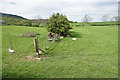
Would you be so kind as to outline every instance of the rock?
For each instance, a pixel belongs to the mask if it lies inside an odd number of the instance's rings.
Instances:
[[[37,60],[41,60],[41,58],[34,58]]]
[[[36,35],[40,35],[40,33],[36,33]]]
[[[52,32],[48,32],[48,38],[53,38],[53,36]]]
[[[52,41],[52,39],[48,39],[48,41]]]
[[[68,38],[70,35],[67,35]]]
[[[29,33],[31,32],[27,33],[27,36],[30,37],[36,37],[36,33]]]
[[[41,52],[43,51],[39,50],[39,54],[43,53]]]
[[[60,39],[61,39],[65,37],[61,36]]]
[[[20,34],[20,37],[23,37],[23,34]]]
[[[57,41],[58,41],[58,39],[54,39]]]
[[[70,34],[73,35],[73,33]]]
[[[40,33],[31,32],[27,32],[19,35],[21,36],[19,37],[36,37],[36,35],[40,35]]]
[[[40,29],[36,30],[39,31],[39,30]]]

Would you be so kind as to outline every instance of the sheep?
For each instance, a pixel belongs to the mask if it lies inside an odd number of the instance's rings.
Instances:
[[[76,40],[76,38],[72,38],[72,40]]]
[[[8,49],[9,52],[14,53],[15,53],[15,51],[10,49]]]

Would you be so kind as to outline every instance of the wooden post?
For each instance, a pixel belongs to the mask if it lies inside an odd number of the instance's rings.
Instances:
[[[36,54],[39,54],[39,49],[38,42],[38,38],[36,36],[34,39],[34,46]]]

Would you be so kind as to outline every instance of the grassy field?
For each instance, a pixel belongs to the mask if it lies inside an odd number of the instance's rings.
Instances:
[[[72,33],[74,34],[70,36],[72,37],[67,37],[60,40],[60,42],[55,42],[55,43],[47,41],[47,33],[46,29],[37,27],[14,26],[13,26],[2,26],[2,54],[2,74],[3,78],[117,78],[118,76],[118,27],[116,26],[95,26],[81,27],[83,26],[75,27],[73,25],[73,29],[68,33]],[[49,58],[38,60],[30,60],[25,57],[26,56],[35,56],[33,42],[33,38],[22,38],[18,36],[23,33],[29,31],[34,32],[38,32],[42,35],[38,35],[39,43],[39,47],[44,50],[44,46],[43,41],[45,40],[46,45],[47,49],[46,48],[45,52],[47,54],[41,55]],[[9,38],[9,34],[10,34],[10,38],[12,42],[13,48],[16,52],[15,54],[10,53],[8,52],[8,48],[10,48]],[[75,37],[77,38],[76,42],[71,39],[73,38]]]
[[[120,25],[119,22],[113,21],[109,21],[107,22],[88,22],[87,24],[83,22],[74,23],[70,23],[71,26],[77,26],[75,27],[79,26],[77,27],[82,26],[112,26],[118,24]]]

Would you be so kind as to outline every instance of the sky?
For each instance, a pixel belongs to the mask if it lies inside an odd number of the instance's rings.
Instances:
[[[100,21],[102,20],[102,16],[104,15],[108,15],[109,16],[109,20],[111,20],[113,16],[117,16],[118,14],[118,1],[120,0],[0,0],[0,12],[12,14],[17,15],[24,17],[28,19],[33,19],[37,17],[38,16],[39,16],[44,19],[48,19],[53,13],[61,13],[67,16],[68,20],[74,21],[81,22],[82,18],[87,14],[89,16],[93,18],[93,21]]]

